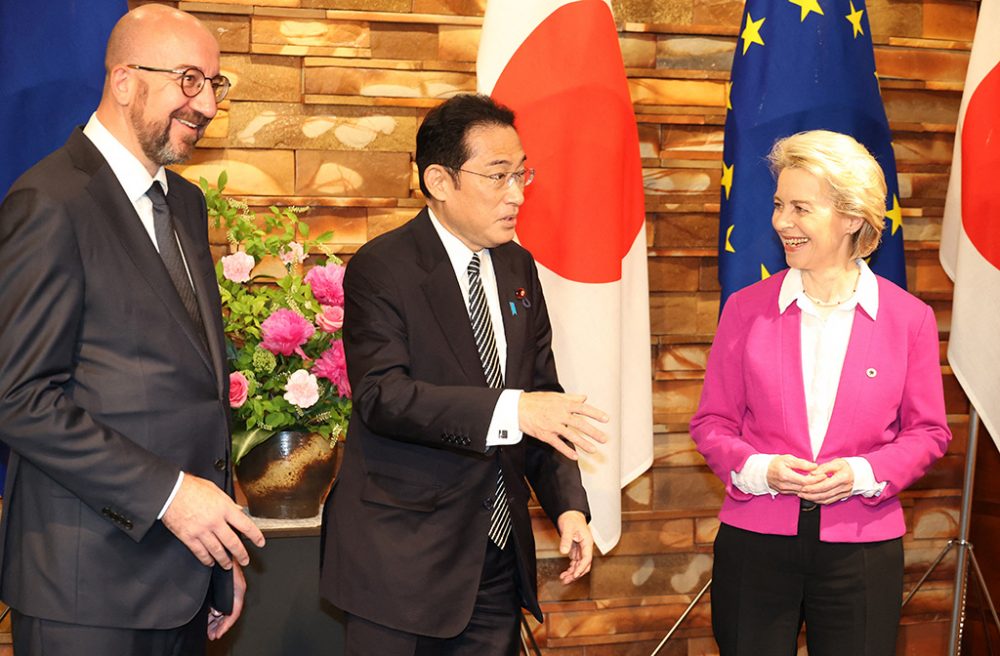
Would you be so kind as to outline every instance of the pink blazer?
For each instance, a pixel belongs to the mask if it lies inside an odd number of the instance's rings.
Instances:
[[[863,456],[870,462],[877,481],[888,483],[879,497],[855,497],[821,507],[820,539],[829,542],[871,542],[903,536],[906,527],[897,494],[922,476],[944,454],[951,437],[945,414],[937,325],[931,308],[889,281],[878,278],[879,304],[876,321],[858,306],[829,426],[818,460],[819,464],[839,457]],[[801,311],[795,303],[779,314],[778,297],[785,271],[733,294],[725,305],[708,361],[702,397],[690,427],[693,440],[715,474],[725,483],[727,494],[719,516],[725,524],[759,533],[796,535],[800,500],[793,495],[746,495],[732,484],[730,472],[741,470],[749,456],[756,453],[790,454],[812,461],[801,363],[800,330]]]

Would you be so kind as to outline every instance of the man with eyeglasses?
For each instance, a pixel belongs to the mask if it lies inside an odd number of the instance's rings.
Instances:
[[[162,5],[146,4],[125,15],[114,28],[107,46],[105,86],[99,106],[85,127],[14,183],[0,210],[0,436],[12,449],[0,535],[0,597],[13,608],[13,644],[18,655],[160,656],[204,654],[206,639],[223,635],[241,613],[245,586],[240,567],[249,561],[240,533],[261,547],[264,537],[230,497],[228,380],[218,292],[206,236],[206,204],[200,190],[163,166],[187,160],[228,90],[230,82],[219,73],[219,48],[212,34],[191,15]]]
[[[576,449],[592,452],[607,438],[591,421],[606,422],[606,413],[586,404],[584,396],[565,394],[559,384],[551,347],[551,327],[532,255],[512,241],[525,189],[534,178],[516,131],[513,112],[484,96],[458,95],[431,110],[417,133],[416,164],[427,207],[407,224],[369,242],[349,261],[345,279],[345,350],[354,403],[341,473],[325,507],[321,593],[347,613],[347,653],[354,656],[504,656],[518,653],[518,625],[522,605],[542,620],[537,598],[535,549],[527,503],[532,491],[561,534],[560,550],[570,561],[560,580],[568,585],[590,571],[593,543],[587,523],[589,510],[578,467]]]

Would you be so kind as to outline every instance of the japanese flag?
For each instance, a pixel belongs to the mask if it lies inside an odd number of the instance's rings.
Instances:
[[[601,0],[490,0],[487,6],[477,64],[479,91],[512,108],[530,167],[537,169],[536,181],[525,190],[525,202],[518,215],[517,239],[536,258],[554,330],[553,342],[560,379],[567,392],[587,394],[588,402],[610,413],[611,421],[603,427],[611,439],[593,455],[581,454],[580,464],[592,511],[592,528],[597,546],[605,553],[618,542],[621,532],[621,488],[646,471],[653,459],[649,306],[644,201],[637,129],[610,4]]]

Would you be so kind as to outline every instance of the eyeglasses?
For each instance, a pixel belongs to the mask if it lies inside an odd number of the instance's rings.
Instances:
[[[231,85],[230,79],[220,74],[209,79],[199,68],[189,67],[181,69],[167,69],[131,64],[126,66],[132,69],[152,72],[169,73],[179,76],[177,80],[185,96],[193,98],[201,93],[206,81],[210,83],[217,103],[222,101],[227,95]]]
[[[510,188],[516,185],[522,189],[530,185],[533,181],[535,177],[535,168],[527,168],[508,173],[483,174],[460,168],[454,170],[475,175],[487,179],[491,181],[495,189]]]

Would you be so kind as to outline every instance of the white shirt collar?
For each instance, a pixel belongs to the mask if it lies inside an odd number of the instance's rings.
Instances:
[[[144,196],[154,181],[160,181],[165,195],[168,190],[166,174],[162,165],[152,177],[140,161],[99,121],[95,113],[91,117],[83,131],[107,162],[133,205],[140,198]]]
[[[475,252],[470,249],[456,236],[444,227],[428,205],[427,210],[432,223],[447,253],[457,278],[464,278],[467,274],[468,266]],[[489,258],[489,249],[483,249],[478,251],[481,260]]]
[[[855,262],[860,270],[860,274],[856,291],[849,299],[837,307],[838,310],[852,310],[859,305],[874,321],[877,316],[879,301],[877,278],[864,260],[859,258]],[[807,305],[812,308],[814,305],[805,294],[801,270],[790,268],[782,282],[778,300],[779,312],[783,314],[793,301],[798,301],[800,307]]]

